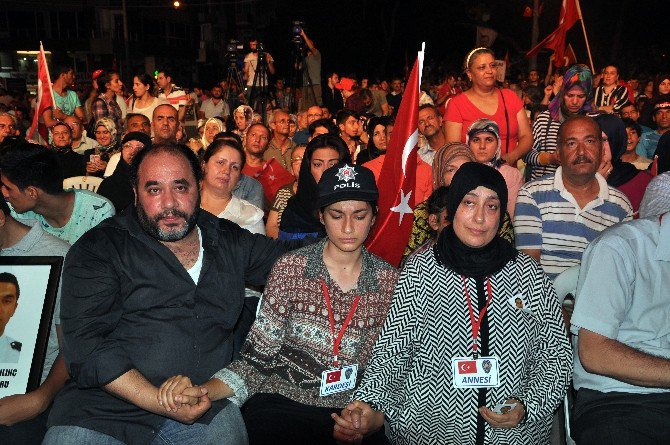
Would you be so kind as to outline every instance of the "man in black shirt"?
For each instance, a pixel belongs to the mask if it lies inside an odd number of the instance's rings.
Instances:
[[[246,443],[246,433],[238,408],[227,400],[213,402],[203,393],[198,403],[172,413],[158,403],[158,386],[170,376],[177,374],[193,375],[196,381],[203,381],[231,362],[239,349],[254,318],[255,305],[243,296],[245,284],[262,286],[276,258],[292,247],[249,232],[199,209],[200,163],[191,150],[182,145],[158,144],[140,151],[134,158],[131,171],[136,204],[121,214],[106,220],[82,236],[66,259],[63,275],[61,317],[65,347],[64,355],[71,378],[54,403],[44,444],[81,443],[116,443],[139,444],[196,442],[201,444]]]
[[[337,114],[337,112],[344,108],[344,100],[341,91],[335,87],[341,79],[337,73],[331,73],[327,80],[327,88],[323,90],[322,96],[323,104],[333,116]]]

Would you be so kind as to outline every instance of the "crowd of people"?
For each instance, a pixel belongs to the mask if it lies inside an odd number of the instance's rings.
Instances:
[[[234,444],[391,443],[559,444],[574,439],[576,443],[649,444],[670,442],[670,307],[665,299],[670,273],[670,161],[670,74],[658,74],[647,84],[640,79],[624,79],[613,64],[596,73],[581,63],[554,72],[542,82],[534,69],[521,78],[498,83],[496,55],[488,48],[475,48],[464,57],[462,75],[451,73],[435,82],[424,81],[420,97],[413,226],[401,264],[390,264],[364,247],[378,214],[379,180],[403,95],[404,79],[374,80],[328,72],[322,81],[318,48],[302,31],[308,51],[306,73],[310,78],[296,102],[278,77],[262,111],[251,98],[258,93],[256,44],[244,60],[245,91],[232,91],[226,81],[194,92],[176,86],[169,70],[134,75],[129,97],[117,72],[102,69],[92,74],[92,92],[77,96],[71,66],[52,68],[55,104],[37,118],[49,136],[26,141],[30,112],[20,96],[5,92],[0,96],[0,255],[63,256],[65,260],[40,388],[0,400],[0,435],[3,443],[169,444],[174,443]],[[1,303],[12,313],[19,307],[18,284],[0,274],[0,289],[15,292]],[[566,296],[553,284],[577,268],[580,276]],[[559,411],[564,403],[572,425],[567,440]],[[94,191],[63,186],[73,181],[94,181]],[[262,85],[274,79],[273,58],[265,53],[268,65]],[[0,341],[10,314],[0,326]]]

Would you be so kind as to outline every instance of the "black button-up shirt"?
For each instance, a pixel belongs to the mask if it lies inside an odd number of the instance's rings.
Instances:
[[[72,378],[55,400],[48,425],[74,425],[102,432],[130,444],[149,443],[166,418],[145,411],[106,392],[102,387],[132,369],[136,369],[157,387],[169,377],[178,374],[188,375],[194,382],[202,383],[231,362],[253,320],[253,312],[245,309],[244,284],[263,285],[271,267],[279,256],[295,245],[276,242],[260,235],[253,234],[201,210],[197,224],[201,231],[204,252],[202,268],[197,286],[172,251],[142,230],[132,209],[106,220],[80,238],[66,258],[63,276],[61,316],[64,341],[64,356]],[[199,422],[208,423],[228,401],[215,402]]]

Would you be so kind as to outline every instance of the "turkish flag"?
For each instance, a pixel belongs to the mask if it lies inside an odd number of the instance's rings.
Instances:
[[[332,371],[327,374],[326,377],[326,383],[332,383],[339,382],[341,378],[341,370],[335,370],[337,371]]]
[[[35,132],[36,128],[44,141],[48,141],[48,131],[45,125],[38,120],[46,109],[53,107],[54,103],[52,87],[46,59],[42,44],[40,41],[40,49],[38,57],[38,72],[37,99],[32,124],[27,134],[27,139],[32,140]]]
[[[293,175],[280,164],[276,159],[272,158],[264,164],[260,171],[253,176],[260,182],[263,187],[265,199],[269,202],[272,203],[279,188],[287,184],[293,183],[295,179]]]
[[[378,182],[379,196],[379,210],[375,224],[367,241],[366,246],[369,251],[381,257],[394,266],[398,266],[411,232],[413,221],[413,209],[415,205],[415,196],[417,161],[419,89],[424,53],[420,51],[409,77],[401,102]]]
[[[476,360],[471,360],[467,361],[462,361],[458,363],[458,374],[470,374],[477,373],[477,369]]]
[[[564,64],[565,44],[566,33],[577,21],[581,19],[577,3],[578,0],[563,0],[561,10],[558,27],[555,31],[550,34],[527,53],[525,57],[532,57],[538,54],[541,49],[545,48],[554,50],[554,65],[561,68]]]

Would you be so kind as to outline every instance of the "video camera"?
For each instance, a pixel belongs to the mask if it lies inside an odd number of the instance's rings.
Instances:
[[[232,38],[226,45],[225,57],[229,64],[233,66],[237,65],[240,53],[244,50],[244,45],[240,42]]]
[[[296,46],[301,47],[303,46],[304,42],[301,35],[306,24],[302,21],[296,20],[292,22],[292,26],[291,30],[292,34],[292,41]]]
[[[234,39],[231,39],[226,45],[226,53],[234,53],[236,54],[244,50],[244,45],[240,42]]]

